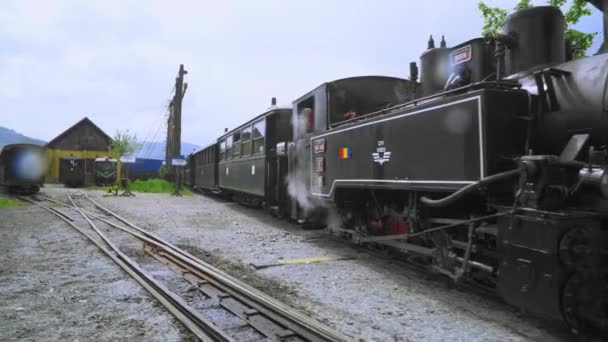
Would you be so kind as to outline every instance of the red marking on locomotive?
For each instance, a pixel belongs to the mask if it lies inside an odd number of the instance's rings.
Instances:
[[[455,65],[470,61],[472,58],[472,49],[471,45],[467,45],[454,51],[450,54],[451,56],[451,61],[452,65]]]

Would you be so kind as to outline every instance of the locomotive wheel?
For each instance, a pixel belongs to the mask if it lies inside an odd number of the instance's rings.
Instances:
[[[15,193],[15,194],[24,196],[28,196],[36,193],[39,192],[40,188],[38,185],[31,185],[33,186],[25,187],[19,186],[11,188],[9,188],[9,192]]]
[[[593,233],[589,228],[578,227],[570,230],[564,234],[560,241],[559,252],[560,261],[566,266],[570,267],[583,264],[589,263],[589,257],[590,257],[588,248],[591,244]]]
[[[562,293],[562,301],[561,305],[562,309],[562,313],[566,322],[573,333],[578,334],[583,328],[583,324],[579,317],[578,313],[580,310],[578,298],[580,294],[582,280],[582,276],[579,274],[573,274],[567,280]]]
[[[571,275],[567,280],[562,291],[561,302],[562,315],[573,333],[578,334],[595,333],[599,331],[606,331],[608,328],[608,313],[606,309],[608,308],[608,290],[606,287],[606,277],[598,274],[584,273],[579,272]]]

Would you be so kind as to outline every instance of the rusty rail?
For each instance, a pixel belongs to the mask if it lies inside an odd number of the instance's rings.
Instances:
[[[241,302],[254,309],[244,314],[248,317],[243,317],[254,327],[257,323],[248,316],[260,314],[268,320],[276,322],[285,327],[281,332],[259,323],[256,330],[275,331],[274,339],[283,339],[292,336],[297,336],[308,341],[351,341],[351,338],[321,323],[231,276],[151,233],[113,212],[85,195],[84,198],[89,201],[97,208],[128,226],[119,225],[104,218],[78,207],[75,203],[68,205],[47,197],[44,199],[81,212],[82,214],[94,219],[99,220],[115,228],[128,233],[145,243],[148,251],[154,253],[155,257],[165,263],[169,262],[183,269],[219,289],[227,295]]]
[[[68,219],[51,208],[24,197],[18,196],[19,199],[34,204],[55,215],[68,224],[95,244],[99,249],[116,263],[128,274],[142,286],[197,337],[202,341],[232,341],[232,339],[225,335],[207,321],[198,316],[195,311],[182,300],[157,281],[142,269],[130,258],[123,253],[87,218],[85,214],[81,212],[99,237],[98,238],[86,232]],[[75,206],[73,209],[78,210]]]

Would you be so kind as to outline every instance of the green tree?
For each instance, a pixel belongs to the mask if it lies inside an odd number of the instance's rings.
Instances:
[[[490,7],[481,1],[480,0],[478,7],[484,19],[484,23],[482,29],[482,35],[497,35],[500,31],[503,25],[508,13],[507,11],[501,8],[495,7]]]
[[[122,131],[118,130],[115,134],[112,141],[111,146],[111,152],[114,157],[117,158],[124,155],[132,155],[140,149],[141,145],[138,141],[136,134],[128,132],[130,130]]]
[[[569,9],[564,13],[566,24],[565,36],[571,47],[574,57],[581,57],[585,56],[586,51],[591,47],[593,39],[598,32],[587,33],[571,28],[571,26],[579,22],[580,18],[591,14],[591,10],[589,9],[585,0],[570,0],[571,3]],[[489,34],[494,35],[498,34],[501,30],[508,13],[505,9],[487,6],[482,0],[478,5],[478,7],[484,20],[482,31],[483,35]],[[517,4],[514,6],[513,10],[518,10],[532,7],[531,0],[519,0]],[[566,4],[569,0],[547,0],[548,5],[560,8]]]

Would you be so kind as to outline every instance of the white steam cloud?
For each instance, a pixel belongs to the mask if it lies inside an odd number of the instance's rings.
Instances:
[[[306,148],[306,140],[302,139],[306,133],[309,115],[312,110],[309,108],[305,108],[300,115],[294,115],[292,118],[293,136],[294,136],[296,160],[288,175],[288,193],[291,198],[295,199],[300,207],[306,211],[313,209],[315,205],[310,199],[308,195],[309,189],[307,185],[310,181],[310,166],[309,153]]]

